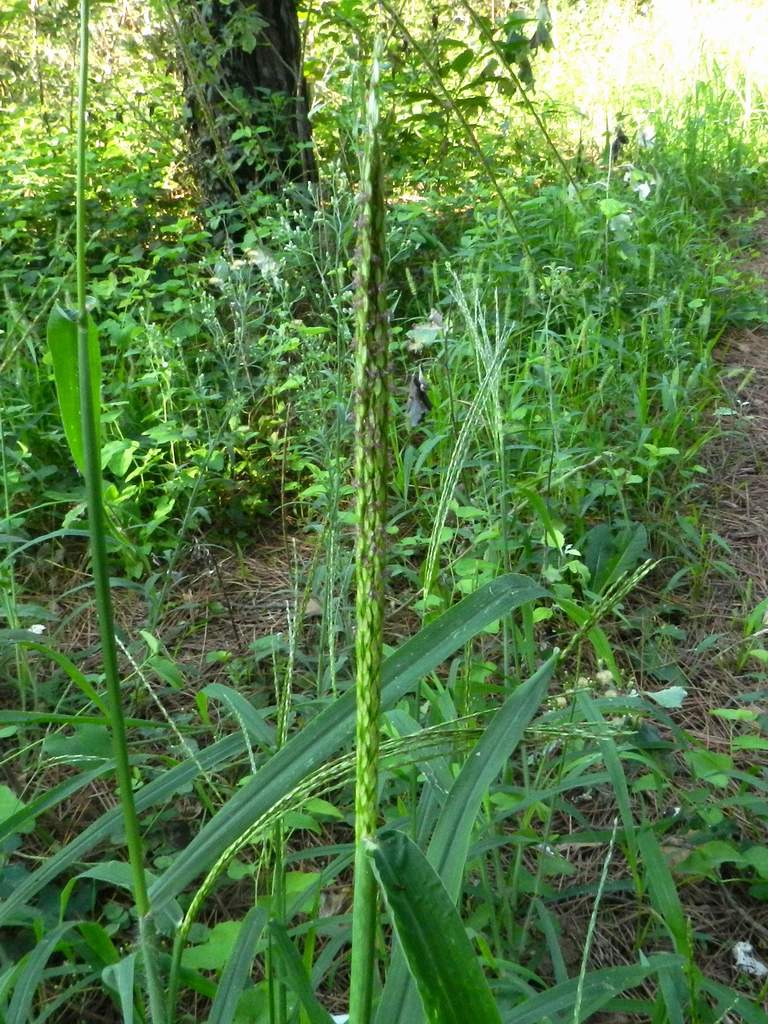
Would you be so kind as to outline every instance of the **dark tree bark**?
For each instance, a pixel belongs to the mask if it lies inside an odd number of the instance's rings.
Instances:
[[[199,0],[179,5],[184,44],[187,115],[201,186],[209,201],[235,203],[255,189],[264,192],[279,192],[287,184],[314,181],[316,174],[307,109],[307,88],[301,72],[301,44],[295,0],[234,0],[228,4],[217,0]]]

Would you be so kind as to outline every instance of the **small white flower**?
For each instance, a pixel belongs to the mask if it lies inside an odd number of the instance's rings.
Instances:
[[[595,678],[598,683],[603,686],[609,686],[613,681],[613,675],[611,671],[606,669],[604,669],[597,672]]]
[[[651,184],[645,181],[642,181],[633,186],[633,190],[640,200],[644,201],[648,198],[651,192]]]
[[[28,627],[28,631],[36,635],[40,635],[44,633],[47,627],[43,624],[34,624]]]
[[[753,947],[751,943],[742,941],[734,944],[732,951],[736,967],[748,974],[758,978],[762,978],[768,975],[768,967],[753,955],[754,951]]]

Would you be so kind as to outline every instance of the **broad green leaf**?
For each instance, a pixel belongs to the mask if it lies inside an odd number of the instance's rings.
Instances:
[[[666,709],[675,709],[681,706],[687,695],[687,690],[680,686],[673,686],[657,691],[644,691],[645,695],[662,707]]]
[[[299,999],[310,1024],[332,1024],[331,1014],[320,1004],[315,995],[304,964],[292,943],[282,922],[274,921],[270,923],[270,932],[274,946],[280,957],[285,973],[285,981],[292,992]]]
[[[204,941],[188,947],[184,950],[182,960],[183,966],[189,969],[212,971],[221,970],[234,953],[243,925],[243,921],[233,920],[226,920],[218,923],[210,930]]]
[[[355,694],[350,690],[313,719],[258,770],[254,776],[235,794],[191,842],[187,848],[152,888],[151,897],[155,906],[176,895],[191,881],[205,870],[232,842],[279,800],[289,793],[310,773],[328,760],[354,734]],[[492,581],[450,609],[401,646],[384,664],[382,703],[385,709],[395,704],[443,661],[490,622],[503,617],[522,604],[539,599],[547,593],[537,584],[523,576],[510,574]]]
[[[21,833],[28,833],[34,830],[34,818],[29,816],[27,807],[21,799],[5,784],[0,784],[0,828],[12,819],[18,823],[13,831]]]
[[[47,341],[53,364],[55,384],[62,423],[74,462],[80,472],[84,474],[84,451],[81,415],[80,386],[78,368],[78,333],[77,314],[58,305],[54,305],[49,316],[47,327]],[[88,345],[90,369],[90,378],[94,415],[94,436],[99,439],[101,365],[97,327],[89,315],[88,320]]]
[[[234,1020],[241,994],[249,981],[257,943],[265,926],[267,919],[266,911],[258,907],[253,907],[244,918],[231,954],[227,960],[222,973],[208,1020],[208,1024],[230,1024]]]
[[[615,216],[623,212],[626,208],[625,204],[612,197],[608,197],[601,200],[597,205],[607,220]]]
[[[724,788],[728,786],[733,765],[732,759],[727,755],[713,750],[697,750],[687,751],[684,756],[694,774],[700,779],[718,788]]]
[[[68,735],[62,732],[50,732],[43,742],[43,751],[48,756],[83,764],[88,760],[101,761],[110,759],[113,749],[109,728],[105,725],[76,724]]]
[[[501,1019],[489,987],[452,899],[436,872],[413,841],[401,831],[387,831],[369,845],[374,871],[384,894],[400,944],[419,992],[427,1021],[432,1024],[501,1024]]]
[[[495,715],[482,737],[471,753],[453,785],[440,814],[427,853],[428,861],[437,871],[452,899],[457,900],[469,849],[472,831],[484,794],[511,755],[543,700],[557,662],[556,653],[528,681],[517,688]],[[401,1020],[418,1021],[418,1008],[402,958],[396,950],[376,1017],[377,1024],[396,1024]]]

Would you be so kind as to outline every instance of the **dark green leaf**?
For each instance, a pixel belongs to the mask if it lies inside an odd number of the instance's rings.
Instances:
[[[489,987],[452,899],[436,872],[412,840],[400,831],[388,831],[370,845],[373,868],[386,899],[400,944],[419,992],[427,1021],[431,1024],[500,1024],[501,1019]]]

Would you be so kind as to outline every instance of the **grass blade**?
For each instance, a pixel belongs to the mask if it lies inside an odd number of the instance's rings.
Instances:
[[[270,925],[270,932],[275,947],[281,958],[288,986],[299,999],[310,1024],[332,1024],[331,1015],[317,1000],[303,962],[292,943],[285,927],[281,922],[273,921]]]
[[[0,843],[4,842],[8,837],[19,831],[27,824],[46,811],[60,803],[102,775],[114,769],[114,764],[111,760],[104,762],[97,767],[82,773],[57,785],[32,801],[0,823]]]
[[[289,793],[310,773],[325,762],[353,735],[356,695],[350,690],[310,722],[266,763],[209,822],[152,888],[151,897],[154,907],[175,896],[190,882],[212,864],[218,856],[272,806]],[[538,584],[520,575],[510,574],[493,580],[449,610],[404,644],[383,665],[382,707],[392,706],[415,687],[419,681],[490,622],[503,617],[522,604],[541,598],[546,593]]]
[[[374,870],[387,902],[398,938],[421,998],[427,1021],[431,1024],[501,1024],[501,1019],[487,982],[452,899],[436,872],[413,841],[402,832],[390,831],[368,845]]]
[[[240,997],[249,978],[255,954],[256,945],[266,924],[267,914],[263,907],[252,907],[244,919],[235,946],[222,973],[208,1020],[208,1024],[230,1024],[234,1019]]]
[[[136,953],[131,953],[116,964],[110,964],[102,970],[102,977],[106,985],[114,989],[117,993],[122,1013],[123,1024],[133,1024],[134,1016],[134,990]]]
[[[438,873],[452,899],[457,900],[470,844],[472,830],[485,792],[511,755],[544,697],[557,661],[556,653],[525,683],[519,687],[498,711],[457,777],[442,809],[428,849],[427,858]],[[396,951],[376,1018],[376,1024],[397,1024],[402,1020],[416,1020],[418,1013],[415,996],[401,956]]]
[[[474,824],[483,798],[489,786],[498,775],[522,738],[525,730],[542,702],[559,658],[557,652],[528,680],[516,689],[496,714],[464,765],[449,794],[431,840],[427,856],[454,900],[458,897]]]
[[[680,958],[673,955],[662,954],[649,957],[647,963],[602,969],[587,974],[581,987],[582,1005],[579,1021],[587,1020],[618,995],[641,984],[649,977],[658,972],[680,964]],[[519,992],[516,987],[511,993],[516,997],[514,1006],[502,1010],[503,1024],[539,1024],[546,1020],[557,1022],[572,1022],[574,1005],[581,978],[573,978],[526,1000],[522,1005],[518,1005]],[[505,989],[504,985],[498,987],[499,993]]]
[[[7,899],[0,904],[0,925],[5,924],[14,913],[62,872],[81,859],[99,843],[109,838],[115,830],[119,829],[122,819],[122,808],[116,807],[107,812],[21,882]],[[142,811],[172,798],[206,770],[212,770],[229,761],[243,750],[243,735],[234,734],[214,744],[197,754],[195,758],[184,762],[142,788],[136,793],[136,806],[138,811]]]
[[[35,993],[42,979],[45,967],[59,942],[68,931],[76,926],[76,922],[65,922],[47,933],[27,956],[27,960],[14,988],[14,992],[8,1010],[8,1020],[20,1024],[29,1020],[30,1014]]]

